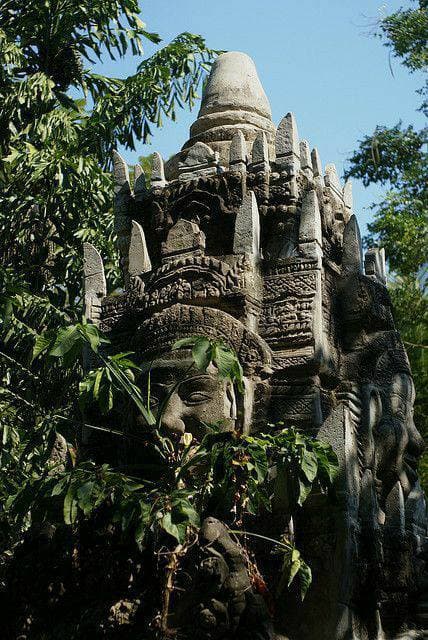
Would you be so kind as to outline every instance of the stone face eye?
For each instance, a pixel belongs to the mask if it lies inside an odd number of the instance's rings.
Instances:
[[[159,406],[159,399],[155,396],[151,395],[150,398],[150,407],[151,409],[156,408]]]
[[[205,392],[201,391],[195,391],[185,395],[182,399],[186,404],[191,405],[201,404],[208,401],[212,399],[212,396]]]
[[[193,405],[202,404],[213,399],[216,391],[218,391],[218,382],[213,380],[208,376],[198,376],[198,377],[185,381],[180,385],[178,393],[183,402],[188,405]]]

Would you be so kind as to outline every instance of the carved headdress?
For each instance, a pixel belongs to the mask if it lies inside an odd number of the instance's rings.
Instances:
[[[347,259],[342,250],[344,228],[351,218],[348,243],[350,259],[361,260],[352,238],[358,235],[351,213],[352,207],[350,185],[341,186],[334,165],[327,165],[324,178],[317,150],[311,151],[307,142],[299,139],[294,115],[287,113],[275,131],[268,102],[252,62],[245,54],[233,52],[220,56],[214,64],[202,101],[199,117],[191,130],[191,138],[165,166],[159,154],[154,153],[150,188],[139,165],[135,169],[135,184],[132,192],[126,164],[116,152],[114,158],[116,227],[124,277],[124,294],[106,298],[101,285],[93,289],[93,275],[87,282],[88,315],[108,331],[126,325],[136,328],[143,353],[170,346],[172,338],[188,332],[218,336],[238,352],[245,368],[272,368],[272,417],[290,417],[298,421],[321,421],[321,403],[317,376],[322,368],[335,377],[339,365],[335,322],[332,312],[336,284]],[[96,251],[87,245],[88,264],[97,262]],[[380,263],[372,267],[372,277],[382,277]],[[362,270],[361,261],[352,268]]]

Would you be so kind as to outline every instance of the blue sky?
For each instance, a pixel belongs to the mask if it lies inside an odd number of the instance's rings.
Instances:
[[[214,0],[150,0],[142,3],[142,18],[150,31],[158,32],[166,43],[183,30],[204,35],[209,46],[216,49],[245,51],[254,59],[263,85],[271,104],[274,123],[278,123],[288,110],[295,112],[300,136],[319,148],[322,163],[334,162],[342,174],[346,160],[363,135],[372,131],[377,124],[392,125],[400,120],[422,126],[423,116],[416,112],[419,97],[414,92],[422,83],[421,76],[411,75],[395,59],[389,60],[388,50],[373,36],[376,20],[401,6],[415,6],[409,1],[348,0]],[[137,153],[123,152],[127,162],[134,163],[139,156],[157,150],[166,158],[179,150],[187,138],[189,126],[197,116],[198,106],[191,112],[179,111],[177,123],[165,123],[162,130],[155,130],[150,145],[141,145]],[[363,231],[371,215],[367,208],[370,203],[380,197],[382,190],[376,187],[365,188],[354,181],[354,207]],[[98,67],[102,72],[123,77],[134,72],[139,59],[129,58],[117,63],[106,63]],[[148,42],[145,54],[149,55],[156,49]]]

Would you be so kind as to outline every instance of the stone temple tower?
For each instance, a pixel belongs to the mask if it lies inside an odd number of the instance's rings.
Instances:
[[[315,577],[305,602],[289,601],[274,617],[272,634],[263,637],[304,640],[419,638],[415,630],[422,621],[418,604],[426,536],[425,500],[415,470],[424,445],[412,419],[414,389],[408,359],[394,324],[386,283],[384,250],[372,248],[363,256],[357,220],[353,212],[351,183],[341,184],[333,163],[322,166],[318,150],[299,137],[295,116],[288,112],[276,127],[272,121],[270,106],[250,57],[234,51],[221,55],[213,65],[197,118],[182,149],[167,162],[154,153],[150,187],[138,165],[132,190],[126,164],[117,153],[114,158],[116,227],[123,278],[123,292],[107,297],[101,257],[92,245],[85,244],[85,296],[87,317],[143,359],[173,369],[181,364],[170,347],[178,338],[199,334],[220,339],[237,351],[244,369],[245,395],[234,403],[211,397],[209,414],[227,419],[229,424],[250,433],[282,420],[333,444],[341,465],[333,502],[317,494],[309,500],[296,525],[300,545]],[[167,418],[167,429],[195,432],[195,416],[178,408]],[[207,638],[241,636],[210,634]],[[207,416],[202,406],[196,418]]]

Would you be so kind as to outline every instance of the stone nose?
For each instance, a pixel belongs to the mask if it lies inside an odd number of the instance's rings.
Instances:
[[[177,393],[174,393],[169,399],[163,411],[161,418],[161,423],[163,427],[169,431],[176,433],[184,433],[185,429],[185,424],[183,420],[184,412],[184,406],[182,401]]]

